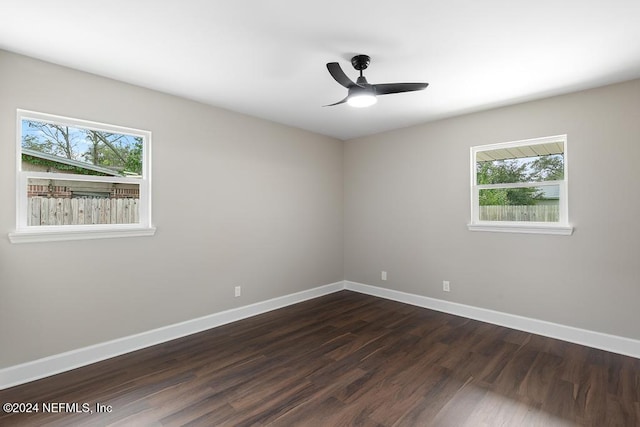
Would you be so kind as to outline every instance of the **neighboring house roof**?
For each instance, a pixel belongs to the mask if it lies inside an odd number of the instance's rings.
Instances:
[[[22,153],[26,155],[43,159],[80,168],[97,172],[107,175],[112,176],[121,176],[119,173],[110,169],[94,165],[84,162],[65,158],[54,155],[41,152],[24,148],[22,148]]]
[[[559,199],[560,194],[559,196],[560,189],[558,185],[552,185],[554,186],[549,186],[539,187],[542,191],[542,198],[545,199]]]

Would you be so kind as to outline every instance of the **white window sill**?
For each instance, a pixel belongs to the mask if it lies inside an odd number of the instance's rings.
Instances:
[[[22,243],[43,242],[62,241],[112,238],[135,237],[154,236],[156,229],[155,227],[129,227],[125,228],[95,228],[80,230],[52,230],[16,231],[8,234],[11,243]]]
[[[573,232],[573,227],[569,225],[550,224],[538,223],[530,223],[526,224],[520,223],[486,223],[476,223],[468,224],[468,230],[473,231],[498,232],[516,233],[539,234],[564,235],[571,235]]]

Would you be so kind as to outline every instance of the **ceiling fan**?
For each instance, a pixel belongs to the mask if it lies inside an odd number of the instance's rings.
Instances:
[[[363,74],[363,70],[367,69],[370,63],[370,57],[367,55],[356,55],[351,60],[351,65],[361,73],[355,83],[348,77],[337,62],[326,63],[327,68],[332,77],[340,84],[348,89],[348,95],[340,101],[324,106],[335,106],[346,102],[350,105],[356,107],[367,107],[377,102],[376,95],[382,95],[414,91],[423,90],[428,86],[428,83],[399,83],[369,84]]]

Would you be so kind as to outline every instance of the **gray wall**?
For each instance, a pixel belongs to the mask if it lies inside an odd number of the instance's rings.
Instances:
[[[0,301],[0,368],[291,293],[343,280],[343,143],[337,140],[249,117],[20,56],[0,51],[0,200]],[[31,110],[149,130],[153,132],[153,220],[158,229],[156,237],[25,244],[10,244],[6,235],[15,227],[15,175],[16,107]],[[233,298],[233,286],[242,285],[243,297]]]
[[[611,334],[640,339],[640,219],[640,79],[630,82],[468,115],[350,141],[345,145],[345,279]],[[531,235],[467,231],[466,225],[470,219],[470,146],[509,141],[567,133],[568,138],[569,194],[569,220],[576,227],[573,236]],[[451,293],[442,292],[442,280],[451,281]],[[388,271],[388,282],[380,281],[380,270]]]

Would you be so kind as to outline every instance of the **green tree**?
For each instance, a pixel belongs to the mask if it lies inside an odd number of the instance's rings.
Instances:
[[[113,169],[122,173],[127,172],[137,174],[141,174],[142,170],[142,139],[139,137],[133,137],[125,135],[92,130],[86,130],[86,140],[91,143],[88,150],[83,155],[84,159],[93,164]]]
[[[53,153],[53,142],[46,140],[41,142],[40,139],[33,135],[26,135],[23,137],[22,146],[23,148],[35,151],[46,153]]]
[[[495,161],[477,162],[477,180],[479,185],[524,182],[529,182],[528,165],[526,162],[522,162],[515,160],[493,160]],[[485,189],[480,191],[479,198],[479,203],[481,206],[494,205],[534,205],[543,193],[539,189],[528,187],[524,188],[492,189]]]
[[[132,172],[141,175],[142,173],[142,161],[143,141],[141,137],[135,137],[135,142],[130,148],[125,165],[125,171]]]
[[[26,135],[23,139],[23,144],[30,144],[30,148],[39,151],[67,158],[76,160],[80,154],[76,152],[77,140],[72,133],[70,127],[51,123],[32,121],[27,121],[28,127],[37,130],[41,138],[39,138],[34,135]]]
[[[97,166],[108,168],[122,175],[133,174],[141,175],[142,171],[142,155],[143,143],[142,138],[129,135],[113,133],[88,129],[76,128],[50,123],[29,120],[24,122],[27,128],[34,131],[23,133],[22,147],[36,151],[75,160],[82,160]],[[25,161],[36,162],[35,158],[23,155]]]
[[[529,175],[529,181],[540,182],[540,181],[561,180],[564,178],[564,159],[562,155],[547,155],[545,156],[540,156],[530,163],[530,167],[531,171]]]
[[[479,185],[490,184],[513,183],[514,182],[526,182],[526,165],[513,160],[493,160],[495,161],[478,162],[477,167],[477,176]]]

